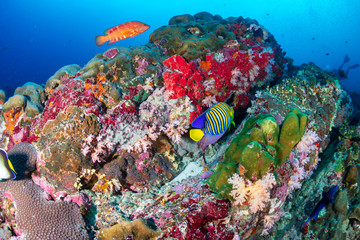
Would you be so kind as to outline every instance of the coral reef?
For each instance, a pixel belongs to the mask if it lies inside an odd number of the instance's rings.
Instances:
[[[338,80],[313,64],[291,66],[285,73],[285,66],[288,60],[272,34],[253,19],[238,17],[224,18],[205,12],[193,15],[185,14],[171,18],[168,25],[159,28],[152,33],[148,44],[126,48],[114,46],[92,58],[85,66],[69,65],[60,69],[47,81],[45,87],[30,82],[21,87],[5,103],[5,96],[0,95],[0,147],[9,150],[9,158],[18,174],[15,181],[0,182],[2,214],[0,220],[0,237],[18,236],[33,239],[108,239],[112,238],[159,239],[272,239],[292,238],[298,231],[298,238],[318,237],[324,239],[348,238],[353,240],[360,232],[359,199],[360,169],[360,123],[356,114],[349,118],[353,111],[350,97],[341,87]],[[224,134],[223,138],[206,149],[205,153],[208,164],[202,167],[202,152],[196,142],[190,140],[188,132],[192,121],[216,102],[225,102],[234,108],[236,127]],[[311,220],[303,229],[299,230],[321,197],[321,193],[331,189],[335,185],[340,186],[334,203],[320,213],[318,222]],[[39,220],[34,224],[33,215]]]

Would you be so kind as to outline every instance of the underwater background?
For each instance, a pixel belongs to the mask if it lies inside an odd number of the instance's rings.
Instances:
[[[360,239],[360,90],[359,1],[96,1],[17,1],[3,0],[0,5],[0,163],[0,239],[83,240],[138,239],[221,240],[260,239]]]
[[[104,45],[99,49],[94,43],[94,37],[100,34],[106,29],[124,22],[135,20],[143,22],[151,26],[148,31],[138,36],[115,43],[116,46],[133,46],[147,43],[151,32],[163,25],[173,16],[187,13],[192,14],[203,11],[221,15],[223,17],[238,16],[249,17],[255,19],[273,34],[288,56],[294,59],[296,65],[309,62],[313,62],[325,70],[337,69],[343,61],[346,54],[350,57],[350,61],[344,68],[354,64],[360,64],[360,47],[359,43],[360,15],[360,1],[350,0],[337,1],[333,0],[317,1],[306,0],[292,1],[281,0],[277,1],[184,1],[171,3],[162,1],[118,1],[114,0],[98,1],[93,0],[61,1],[47,1],[5,0],[1,2],[0,15],[0,29],[3,34],[0,40],[0,73],[1,77],[0,88],[6,91],[8,97],[19,86],[28,81],[43,84],[53,73],[64,65],[73,64],[84,65],[93,55],[102,51],[108,47]],[[346,88],[360,92],[360,67],[350,71],[348,78],[342,82]]]

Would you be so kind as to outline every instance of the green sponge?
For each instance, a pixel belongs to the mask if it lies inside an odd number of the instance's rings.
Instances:
[[[236,173],[238,168],[236,164],[230,163],[224,163],[220,162],[217,167],[218,171],[217,169],[212,175],[210,175],[207,181],[208,184],[210,189],[216,192],[216,197],[221,198],[230,198],[229,194],[232,189],[231,184],[228,183],[228,179],[235,173]]]
[[[273,164],[275,160],[276,156],[276,149],[271,146],[267,145],[265,149],[260,143],[254,141],[248,144],[244,149],[241,155],[240,163],[246,170],[245,176],[249,179],[256,178],[260,178],[269,171],[269,169]]]
[[[239,165],[246,169],[244,175],[247,179],[260,178],[269,171],[272,166],[276,167],[285,161],[293,148],[299,142],[305,131],[308,118],[297,109],[292,109],[286,116],[280,128],[276,120],[272,115],[266,114],[261,114],[255,117],[251,117],[246,121],[242,130],[233,140],[225,152],[223,162],[219,163],[214,173],[209,177],[208,182],[210,189],[216,192],[216,196],[220,198],[226,198],[231,199],[229,194],[233,187],[227,181],[233,174],[239,171]]]
[[[303,114],[297,109],[292,109],[286,116],[282,124],[281,129],[279,140],[280,145],[277,149],[278,153],[278,160],[281,164],[284,162],[296,144],[298,143],[305,132],[306,127],[307,123],[307,115]]]

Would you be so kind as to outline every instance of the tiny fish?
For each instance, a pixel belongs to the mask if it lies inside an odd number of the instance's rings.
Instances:
[[[202,149],[204,161],[206,165],[205,153],[205,147],[216,142],[221,138],[230,126],[231,122],[235,127],[235,123],[233,121],[234,115],[234,111],[232,107],[225,103],[221,102],[215,104],[208,109],[193,121],[191,125],[196,129],[190,129],[190,138],[196,142],[200,141],[200,148]]]
[[[8,156],[5,150],[4,149],[0,149],[0,180],[11,180],[16,178],[16,173],[11,163],[11,162],[8,158]]]
[[[142,23],[138,21],[132,21],[124,23],[123,23],[109,29],[104,32],[105,36],[96,36],[95,41],[96,45],[99,46],[103,45],[105,42],[110,41],[108,44],[109,45],[118,41],[138,35],[143,32],[150,28],[150,26],[146,24]]]
[[[300,228],[301,231],[311,219],[317,220],[319,214],[321,210],[329,204],[334,202],[334,197],[338,189],[338,185],[336,185],[333,187],[327,192],[323,194],[323,198],[319,201],[314,209],[307,220]],[[295,236],[296,238],[297,232],[293,238],[294,240]]]

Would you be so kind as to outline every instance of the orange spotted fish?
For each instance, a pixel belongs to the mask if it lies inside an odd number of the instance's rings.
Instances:
[[[99,46],[103,45],[106,42],[110,40],[109,45],[115,42],[128,38],[133,37],[145,31],[150,28],[150,26],[146,24],[136,21],[131,21],[129,22],[123,23],[109,29],[104,32],[105,36],[96,36],[95,41],[96,45]]]

